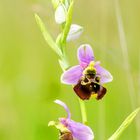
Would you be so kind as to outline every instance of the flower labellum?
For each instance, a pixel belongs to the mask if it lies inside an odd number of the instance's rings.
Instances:
[[[60,132],[60,136],[59,139],[62,140],[73,140],[73,136],[72,136],[71,132]]]
[[[82,100],[86,100],[91,98],[93,95],[97,100],[102,99],[102,98],[106,93],[107,90],[106,89],[103,85],[105,83],[110,82],[114,79],[113,78],[109,71],[100,66],[100,62],[99,61],[95,62],[94,59],[94,55],[92,49],[89,44],[83,44],[85,45],[81,45],[78,49],[77,56],[79,61],[79,65],[74,66],[69,69],[62,74],[61,78],[61,82],[65,84],[72,85],[74,85],[74,88],[73,88],[75,92]]]
[[[67,117],[65,118],[59,118],[59,122],[50,121],[48,125],[49,126],[55,126],[60,132],[59,140],[92,140],[94,139],[94,135],[90,127],[87,126],[81,123],[76,122],[72,120],[71,119],[71,114],[69,110],[69,109],[65,103],[59,100],[55,100],[55,104],[56,103],[60,105],[65,109],[67,113]]]

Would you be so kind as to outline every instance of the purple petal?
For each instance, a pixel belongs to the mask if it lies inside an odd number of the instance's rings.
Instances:
[[[69,109],[65,103],[59,100],[55,100],[54,102],[60,105],[66,110],[67,114],[67,118],[70,119],[71,118],[71,114]]]
[[[92,49],[90,45],[86,44],[82,45],[78,48],[77,56],[80,64],[84,69],[91,61],[95,60],[94,59],[94,54]]]
[[[95,67],[96,71],[97,71],[97,75],[101,76],[100,77],[100,83],[103,84],[109,82],[110,82],[114,79],[113,78],[110,72],[105,69],[99,65],[99,62],[97,62],[94,67]]]
[[[64,124],[71,132],[74,138],[78,140],[93,140],[94,139],[94,135],[90,127],[87,126],[81,123],[79,123],[69,119],[61,118],[60,120],[62,124]]]
[[[81,66],[79,65],[75,66],[74,66],[69,69],[62,74],[61,77],[61,81],[62,83],[72,85],[77,84],[82,75],[83,70]]]

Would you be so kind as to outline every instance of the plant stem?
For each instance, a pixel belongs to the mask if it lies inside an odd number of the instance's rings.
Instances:
[[[67,61],[67,57],[65,49],[66,49],[66,45],[67,45],[66,39],[68,35],[71,25],[72,21],[73,5],[73,0],[71,0],[70,2],[69,11],[68,9],[67,19],[64,27],[63,30],[60,43],[61,52],[62,52],[61,60],[63,64],[61,67],[63,71],[67,70],[67,69],[69,66],[69,62]],[[80,98],[79,101],[81,111],[82,121],[84,124],[87,123],[87,118],[86,109],[84,101],[83,102]]]
[[[87,115],[86,111],[85,102],[83,101],[79,98],[78,97],[80,106],[82,119],[83,124],[87,124]]]

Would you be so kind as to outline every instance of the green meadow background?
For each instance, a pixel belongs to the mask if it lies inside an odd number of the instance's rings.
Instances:
[[[48,127],[48,122],[51,120],[56,120],[60,117],[66,116],[64,109],[52,102],[56,99],[60,99],[68,105],[71,111],[73,120],[81,122],[81,117],[78,99],[70,86],[60,84],[60,77],[62,71],[58,63],[58,58],[54,52],[49,47],[46,43],[37,25],[34,17],[34,13],[38,13],[54,38],[59,34],[59,27],[54,21],[54,12],[50,0],[0,0],[0,140],[58,140],[58,131],[52,127]],[[106,84],[108,91],[105,97],[99,101],[92,99],[86,102],[89,126],[93,129],[95,136],[95,140],[106,140],[119,126],[122,122],[136,107],[140,106],[140,21],[140,0],[122,0],[118,1],[119,5],[117,6],[114,0],[75,0],[73,18],[73,23],[81,24],[84,28],[84,32],[81,37],[77,40],[68,44],[67,49],[68,57],[71,65],[77,64],[76,51],[80,44],[84,43],[88,43],[92,45],[96,59],[101,61],[103,66],[111,72],[114,78],[113,82]],[[135,120],[124,132],[118,140],[140,140],[140,116],[139,114]],[[118,19],[123,21],[123,29],[120,21],[118,24],[116,13],[116,7],[119,7],[118,12]]]

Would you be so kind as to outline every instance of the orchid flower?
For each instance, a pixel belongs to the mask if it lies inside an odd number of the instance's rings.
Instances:
[[[94,139],[94,135],[90,127],[87,126],[81,123],[73,121],[72,119],[71,121],[71,114],[69,109],[65,103],[59,100],[57,100],[53,101],[63,107],[66,111],[67,113],[67,117],[65,118],[59,118],[59,122],[50,121],[48,125],[50,126],[54,125],[56,128],[60,130],[60,135],[59,140],[92,140]]]
[[[94,96],[97,98],[95,99],[100,99],[104,96],[106,92],[106,87],[105,89],[102,85],[105,83],[110,82],[114,79],[113,78],[109,71],[100,66],[100,62],[99,61],[95,62],[94,54],[92,49],[90,45],[86,44],[85,44],[83,45],[82,45],[78,48],[77,55],[79,61],[79,65],[74,66],[64,72],[61,76],[61,82],[65,84],[72,85],[74,85],[74,90],[79,97],[84,100],[87,99],[88,99],[92,96]]]

